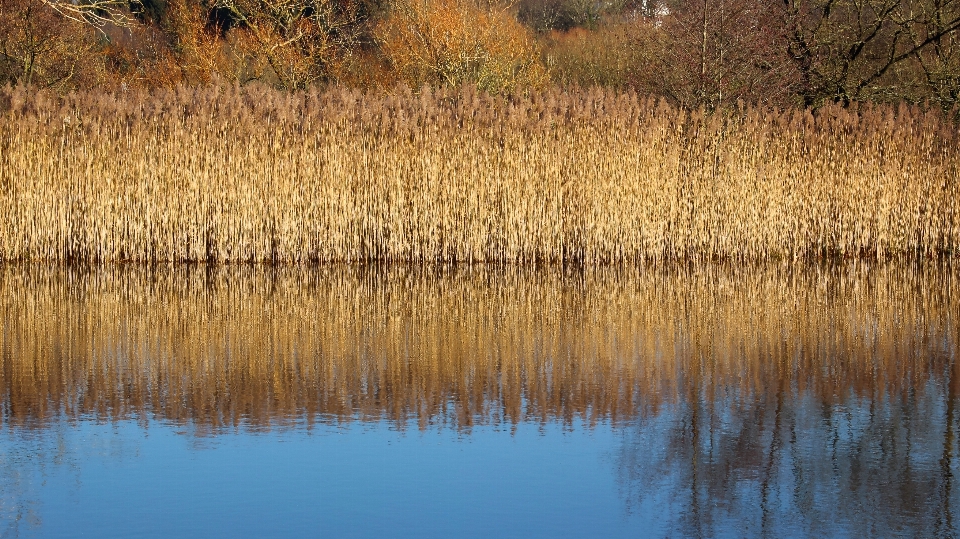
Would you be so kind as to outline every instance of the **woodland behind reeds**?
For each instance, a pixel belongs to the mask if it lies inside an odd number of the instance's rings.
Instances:
[[[293,94],[248,87],[164,90],[151,93],[80,93],[63,98],[16,89],[0,92],[0,256],[1,260],[302,263],[336,261],[625,263],[679,259],[793,259],[831,256],[884,257],[956,257],[960,243],[960,134],[939,112],[910,107],[858,107],[782,112],[746,109],[729,114],[689,112],[629,93],[547,91],[524,97],[494,97],[468,90],[379,96],[346,90]]]
[[[138,265],[96,270],[26,265],[0,269],[0,425],[41,426],[60,417],[131,418],[195,424],[199,430],[361,420],[466,427],[476,424],[559,421],[618,422],[651,414],[680,402],[722,408],[727,399],[770,402],[776,395],[813,399],[826,407],[854,396],[880,401],[919,398],[931,383],[960,396],[960,363],[955,360],[960,333],[958,272],[948,267],[853,263],[844,266],[766,265],[759,267],[696,265],[660,270],[529,271],[478,267],[446,271],[423,268],[288,268],[264,271],[243,266],[152,268]]]

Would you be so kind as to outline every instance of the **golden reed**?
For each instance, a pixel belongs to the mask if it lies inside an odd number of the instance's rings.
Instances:
[[[516,98],[489,97],[467,90],[379,96],[347,90],[292,94],[257,88],[182,88],[148,93],[50,95],[19,89],[0,90],[0,260],[276,262],[345,261],[612,263],[685,259],[787,259],[850,256],[877,258],[956,257],[960,243],[960,133],[942,114],[905,106],[779,112],[755,110],[713,115],[685,112],[656,101],[600,90],[567,93],[555,89]]]
[[[518,270],[477,266],[450,271],[405,267],[342,267],[259,269],[242,266],[152,268],[138,265],[88,269],[25,264],[0,267],[0,425],[41,425],[61,417],[134,418],[190,423],[203,430],[239,426],[252,428],[318,421],[387,420],[424,427],[439,423],[463,429],[475,424],[555,421],[618,422],[650,414],[678,402],[715,403],[732,394],[751,402],[779,392],[813,398],[827,406],[856,395],[878,400],[921,394],[932,383],[960,398],[960,273],[954,268],[857,262],[842,266],[768,265],[749,267],[707,264],[655,269]]]

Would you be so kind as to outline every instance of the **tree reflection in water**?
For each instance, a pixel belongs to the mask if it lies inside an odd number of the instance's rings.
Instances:
[[[675,517],[677,535],[881,535],[889,531],[907,536],[954,535],[958,493],[954,483],[960,367],[956,361],[960,306],[958,270],[950,266],[847,263],[839,265],[690,266],[655,269],[576,269],[532,271],[475,267],[456,270],[393,268],[256,269],[247,267],[75,269],[7,266],[0,270],[0,420],[6,429],[41,429],[64,418],[134,419],[192,425],[194,432],[215,435],[221,428],[262,429],[324,422],[379,421],[470,430],[473,425],[527,422],[610,424],[626,433],[617,462],[622,489],[632,509],[653,508]]]
[[[655,408],[646,408],[629,422],[617,462],[621,487],[632,509],[645,508],[676,519],[670,526],[680,536],[955,537],[959,495],[953,479],[957,469],[957,402],[960,397],[960,365],[957,361],[958,316],[956,278],[920,274],[914,280],[901,273],[899,292],[890,283],[864,274],[860,293],[848,297],[843,282],[850,274],[837,274],[821,287],[816,309],[803,311],[781,328],[756,326],[754,331],[734,333],[732,346],[715,346],[723,330],[713,332],[714,339],[685,338],[673,358],[685,358],[678,390]],[[703,309],[687,319],[698,326],[726,323]],[[759,378],[752,365],[763,364]]]

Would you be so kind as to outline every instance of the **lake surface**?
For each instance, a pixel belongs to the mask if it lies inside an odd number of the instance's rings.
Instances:
[[[957,437],[960,393],[960,270],[945,264],[850,263],[824,265],[692,266],[620,269],[550,269],[333,267],[302,269],[113,266],[100,269],[29,265],[0,268],[0,537],[956,537],[960,502]]]

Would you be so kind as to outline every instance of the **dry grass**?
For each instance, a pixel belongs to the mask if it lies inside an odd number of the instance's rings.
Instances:
[[[255,88],[238,90],[208,88],[108,95],[87,92],[60,99],[21,90],[0,91],[0,260],[277,262],[344,261],[612,263],[680,259],[791,259],[828,256],[893,257],[955,257],[960,250],[959,132],[938,113],[909,108],[822,109],[819,113],[746,111],[726,116],[684,112],[631,94],[545,91],[528,97],[496,98],[469,91],[378,96],[344,90],[294,95]]]
[[[531,421],[620,421],[655,412],[674,402],[697,402],[722,407],[725,394],[751,402],[782,392],[832,405],[855,395],[880,400],[920,395],[934,383],[960,396],[960,362],[953,360],[960,340],[960,274],[949,268],[856,263],[840,267],[699,265],[653,271],[601,269],[570,272],[473,268],[446,272],[420,268],[341,268],[257,270],[241,266],[155,270],[140,265],[95,270],[67,269],[30,264],[0,268],[0,421],[9,425],[33,425],[61,417],[138,418],[192,423],[201,430],[235,426],[258,427],[316,421],[387,420],[468,428],[472,424]]]

